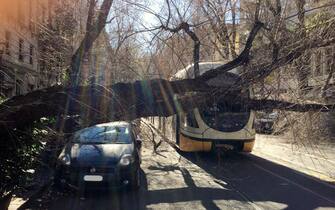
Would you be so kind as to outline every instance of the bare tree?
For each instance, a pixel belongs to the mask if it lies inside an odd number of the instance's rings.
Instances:
[[[108,87],[94,86],[78,86],[72,85],[72,89],[58,86],[30,93],[24,96],[17,96],[5,102],[0,105],[0,116],[4,122],[1,126],[7,129],[20,128],[43,116],[52,116],[60,113],[73,114],[79,114],[83,109],[87,109],[92,123],[108,121],[115,119],[131,119],[148,116],[166,116],[176,113],[177,107],[173,99],[176,94],[182,108],[186,110],[203,105],[215,97],[224,95],[224,99],[231,103],[243,102],[256,110],[273,108],[301,112],[312,110],[328,111],[333,109],[333,104],[310,103],[300,100],[292,100],[288,101],[267,99],[245,99],[240,94],[242,89],[248,89],[252,85],[266,78],[279,69],[291,65],[308,51],[331,45],[335,43],[333,28],[335,23],[333,19],[329,19],[323,27],[311,26],[302,40],[299,31],[290,30],[286,25],[285,18],[281,16],[281,6],[278,2],[273,6],[258,2],[253,8],[252,14],[247,14],[253,17],[248,35],[243,48],[236,58],[225,64],[209,71],[193,79],[186,79],[178,81],[169,81],[162,79],[135,82],[131,83],[119,83]],[[77,79],[81,58],[92,44],[98,33],[88,31],[79,49],[75,54],[72,61],[73,73]],[[191,25],[187,22],[176,23],[174,28],[169,25],[169,15],[164,22],[159,14],[155,14],[163,21],[154,30],[166,30],[174,32],[184,30],[185,34]],[[106,22],[111,1],[105,0],[95,19],[95,25],[101,30]],[[238,78],[233,77],[228,71],[243,65],[243,74]],[[219,84],[213,86],[209,81],[219,76],[223,78]],[[274,16],[268,18],[261,8],[268,8]],[[176,11],[177,16],[183,17],[182,13]],[[22,113],[31,113],[23,118]],[[269,37],[272,41],[264,40]]]
[[[70,72],[69,71],[70,78],[69,83],[73,86],[77,85],[79,77],[81,65],[83,58],[85,57],[92,45],[106,25],[107,20],[111,6],[112,6],[113,0],[104,0],[101,4],[100,8],[96,11],[96,7],[97,1],[93,0],[90,0],[85,35],[80,45],[73,55],[72,58]]]

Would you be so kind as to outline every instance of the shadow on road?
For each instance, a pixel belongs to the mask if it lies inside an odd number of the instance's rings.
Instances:
[[[201,201],[201,204],[207,209],[221,209],[212,201],[217,200],[235,200],[239,198],[235,193],[226,189],[218,188],[217,189],[213,188],[197,187],[194,182],[190,173],[187,169],[173,165],[171,166],[165,166],[159,167],[153,166],[149,167],[149,170],[171,171],[180,170],[188,187],[172,189],[148,190],[148,185],[146,177],[144,173],[142,175],[142,188],[137,192],[125,191],[121,190],[107,191],[98,190],[94,191],[89,191],[86,196],[85,200],[83,200],[77,195],[72,195],[61,197],[51,202],[49,210],[50,209],[60,210],[91,209],[147,209],[148,205],[155,204],[184,202]]]
[[[214,153],[186,153],[178,152],[184,157],[193,163],[199,166],[218,180],[223,181],[217,183],[224,187],[230,189],[237,191],[244,199],[256,204],[260,207],[266,209],[271,208],[292,209],[315,209],[319,207],[326,207],[335,208],[335,186],[329,183],[325,182],[282,165],[277,164],[273,162],[251,154],[247,154],[229,153],[221,157],[220,162]]]
[[[113,189],[109,190],[105,189],[89,189],[85,194],[84,198],[80,196],[78,191],[74,193],[58,197],[59,198],[53,200],[47,205],[48,209],[61,210],[79,210],[85,209],[89,210],[96,209],[145,209],[145,204],[143,199],[143,195],[147,190],[147,180],[144,172],[141,169],[141,188],[137,191],[132,191],[125,189]]]
[[[217,156],[213,154],[207,154],[190,153],[181,155],[191,162],[197,165],[215,178],[218,187],[198,187],[194,181],[191,174],[187,169],[177,165],[172,165],[164,166],[159,164],[149,166],[147,170],[154,171],[154,170],[167,172],[179,170],[187,187],[175,188],[172,186],[159,186],[157,190],[148,189],[148,179],[142,170],[142,188],[137,192],[133,192],[120,190],[108,191],[93,191],[89,192],[83,201],[77,194],[69,195],[65,195],[53,200],[47,205],[49,209],[65,210],[86,209],[146,209],[152,205],[156,208],[165,208],[169,204],[173,204],[183,202],[188,202],[181,204],[185,209],[194,208],[192,205],[193,201],[201,202],[202,206],[207,209],[237,208],[250,209],[261,207],[258,209],[315,209],[319,207],[326,207],[335,208],[335,188],[325,184],[308,176],[281,165],[269,161],[253,155],[234,154],[222,157],[221,164],[218,166]],[[158,177],[157,178],[162,179],[165,177]],[[30,209],[40,209],[38,207]]]

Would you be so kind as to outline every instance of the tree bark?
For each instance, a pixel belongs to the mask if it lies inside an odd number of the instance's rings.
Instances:
[[[103,1],[99,10],[99,13],[94,22],[94,11],[96,4],[96,0],[91,0],[88,13],[87,26],[85,35],[80,45],[72,57],[71,62],[69,76],[70,74],[70,86],[74,86],[78,85],[80,76],[81,63],[86,54],[92,46],[94,42],[98,37],[104,28],[106,24],[110,9],[114,0],[105,0]]]

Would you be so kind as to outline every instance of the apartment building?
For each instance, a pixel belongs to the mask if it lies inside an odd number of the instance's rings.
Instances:
[[[41,63],[39,40],[39,31],[46,30],[54,23],[55,11],[56,7],[65,3],[72,4],[73,16],[77,24],[76,32],[70,41],[74,51],[78,45],[83,33],[85,30],[88,6],[88,0],[1,0],[0,3],[0,97],[10,97],[16,95],[23,94],[35,89],[56,84],[59,79],[59,70],[58,72],[51,68],[45,68]],[[45,81],[48,77],[48,82]]]
[[[113,79],[112,74],[115,73],[115,69],[112,68],[115,66],[112,62],[113,61],[112,56],[113,51],[110,42],[109,35],[104,29],[94,43],[92,47],[82,65],[81,72],[81,82],[85,84],[98,84],[104,86],[108,86],[113,83]]]
[[[24,0],[2,0],[0,3],[0,93],[2,97],[8,97],[19,94],[38,88],[38,77],[39,73],[38,62],[37,25],[38,24],[42,24],[48,21],[49,17],[48,6],[48,0]]]
[[[321,102],[330,103],[334,102],[335,98],[335,45],[331,45],[325,47],[309,50],[305,60],[305,66],[296,67],[292,64],[291,68],[300,68],[295,71],[306,71],[306,76],[305,85],[303,93],[300,97],[310,100],[323,101]],[[307,30],[316,26],[323,27],[328,27],[327,24],[330,18],[334,16],[334,6],[327,6],[333,1],[327,0],[320,0],[316,1],[312,0],[306,0],[305,8],[305,26]],[[298,77],[292,77],[288,76],[281,79],[281,83],[284,89],[296,90],[300,90]],[[284,17],[289,17],[288,22],[298,24],[297,10],[294,3],[293,7],[285,10]],[[316,29],[314,33],[319,33]]]
[[[335,44],[312,51],[310,62],[310,70],[308,80],[308,86],[313,87],[313,90],[310,95],[314,96],[315,95],[323,97],[327,102],[333,102],[335,99]],[[313,25],[316,19],[318,24],[323,25],[323,27],[327,27],[327,20],[330,17],[334,17],[334,6],[329,6],[331,7],[326,7],[319,10],[315,10],[307,14],[310,18],[310,25]],[[327,0],[312,1],[310,0],[308,6],[307,4],[308,9],[316,8],[331,3],[331,1]]]

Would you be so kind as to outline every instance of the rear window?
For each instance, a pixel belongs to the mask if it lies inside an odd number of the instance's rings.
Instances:
[[[96,125],[98,126],[93,126],[79,131],[75,133],[73,140],[73,142],[78,143],[101,143],[99,144],[108,143],[124,143],[126,144],[131,143],[131,135],[128,127],[126,126],[102,126]]]

